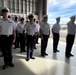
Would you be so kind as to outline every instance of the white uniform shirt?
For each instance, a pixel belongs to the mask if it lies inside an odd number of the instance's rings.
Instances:
[[[28,35],[34,35],[35,34],[36,26],[33,22],[32,25],[29,21],[25,26],[24,29]]]
[[[19,32],[19,33],[23,33],[24,27],[26,25],[19,23],[17,26],[17,28]]]
[[[9,19],[5,20],[2,18],[0,20],[0,34],[3,35],[12,35],[13,34],[13,30],[15,30],[15,25],[14,21],[8,18]]]
[[[53,32],[57,33],[61,33],[60,32],[61,27],[60,24],[56,24],[58,23],[54,24],[52,28]]]
[[[39,32],[40,31],[40,27],[37,23],[36,25],[36,32]]]
[[[15,28],[17,28],[17,25],[20,23],[18,22],[14,22],[15,24]]]
[[[50,25],[48,23],[42,22],[40,26],[40,30],[41,29],[43,34],[45,35],[49,35]]]
[[[67,24],[67,26],[68,34],[75,35],[76,27],[75,23],[72,23],[70,20]]]

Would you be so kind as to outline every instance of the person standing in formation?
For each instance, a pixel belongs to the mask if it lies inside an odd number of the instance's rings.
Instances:
[[[44,56],[49,54],[46,53],[47,44],[48,42],[48,38],[50,37],[50,26],[47,22],[48,20],[48,16],[46,15],[43,16],[43,21],[40,26],[40,30],[41,42],[41,56],[46,57]]]
[[[61,28],[59,23],[60,21],[60,17],[57,17],[56,19],[56,23],[54,24],[52,28],[53,38],[53,52],[55,53],[60,51],[57,49],[57,47],[59,42],[60,34],[60,28]]]
[[[20,47],[20,52],[23,53],[21,52],[26,52],[25,47],[25,37],[24,26],[25,26],[24,22],[24,18],[22,18],[21,17],[20,22],[17,26],[17,31],[19,34]]]
[[[72,47],[74,42],[75,37],[76,25],[74,22],[75,22],[76,16],[72,16],[71,15],[70,20],[67,24],[67,31],[66,44],[66,48],[65,55],[67,58],[72,57],[75,55],[71,54]]]
[[[14,21],[12,21],[12,20],[8,18],[8,15],[9,9],[5,7],[1,10],[3,18],[0,19],[0,24],[1,38],[1,48],[4,60],[3,70],[4,68],[5,70],[8,66],[13,67],[14,67],[14,64],[12,62],[12,50],[11,52],[13,42],[15,42],[16,36],[15,28],[16,30]],[[13,37],[14,35],[14,39]]]
[[[28,17],[29,21],[25,26],[24,30],[26,30],[27,36],[27,56],[26,61],[29,61],[29,59],[35,59],[33,56],[34,48],[34,44],[35,32],[36,26],[34,22],[33,24],[33,17],[34,17],[31,13]]]

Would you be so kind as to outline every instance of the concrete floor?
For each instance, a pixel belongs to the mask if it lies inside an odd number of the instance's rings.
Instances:
[[[41,57],[40,54],[40,44],[37,45],[37,49],[34,51],[34,55],[36,59],[35,60],[29,59],[31,60],[27,62],[25,59],[26,59],[26,53],[19,53],[19,48],[17,49],[13,49],[13,62],[15,66],[16,67],[10,68],[12,67],[8,67],[6,70],[2,70],[1,67],[3,64],[3,58],[0,57],[0,75],[76,75],[76,45],[74,45],[72,50],[72,54],[74,54],[74,57],[72,57],[69,59],[68,60],[65,56],[65,46],[66,46],[65,42],[59,42],[58,50],[59,48],[60,52],[58,53],[53,53],[52,42],[52,41],[50,38],[49,41],[47,48],[47,51],[46,51],[49,55],[45,57]]]

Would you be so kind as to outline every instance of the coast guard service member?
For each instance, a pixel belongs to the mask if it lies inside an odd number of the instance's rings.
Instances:
[[[60,17],[57,17],[56,19],[56,23],[54,24],[52,28],[53,38],[53,52],[55,53],[60,51],[58,50],[57,49],[57,48],[60,36],[60,28],[61,28],[59,23],[60,21]]]
[[[33,24],[33,15],[31,13],[28,17],[29,21],[25,26],[24,30],[26,30],[27,34],[27,57],[26,61],[29,61],[30,57],[32,59],[36,59],[33,57],[34,46],[34,42],[35,32],[36,26],[34,22]]]
[[[40,26],[40,30],[41,42],[41,56],[45,57],[43,56],[48,55],[46,52],[47,45],[48,41],[48,39],[50,36],[50,26],[47,22],[48,20],[48,16],[46,15],[43,16],[43,21]]]
[[[8,66],[13,67],[14,67],[14,64],[12,62],[12,53],[11,48],[12,50],[12,44],[15,40],[16,38],[15,27],[14,23],[10,18],[9,20],[8,15],[9,9],[5,7],[1,10],[3,18],[0,19],[0,23],[1,37],[1,48],[4,60],[3,70],[4,68],[5,70]],[[14,34],[14,38],[13,36]]]
[[[22,18],[21,17],[20,22],[17,26],[17,29],[19,33],[20,46],[20,52],[23,53],[21,52],[26,52],[25,49],[25,39],[24,26],[25,26],[24,22],[24,18]]]
[[[76,26],[74,22],[75,22],[76,16],[72,16],[71,15],[70,20],[67,24],[67,32],[66,43],[66,47],[65,56],[68,58],[72,56],[72,57],[75,56],[71,54],[72,47],[74,42],[75,36]]]

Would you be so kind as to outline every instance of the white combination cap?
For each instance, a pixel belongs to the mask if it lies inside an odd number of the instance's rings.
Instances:
[[[48,15],[44,15],[43,18],[43,19],[48,18]]]
[[[9,8],[5,7],[3,7],[1,11],[4,12],[9,12]]]
[[[56,20],[60,19],[60,17],[56,17]]]
[[[70,19],[72,19],[76,17],[75,15],[73,16],[71,16]]]

